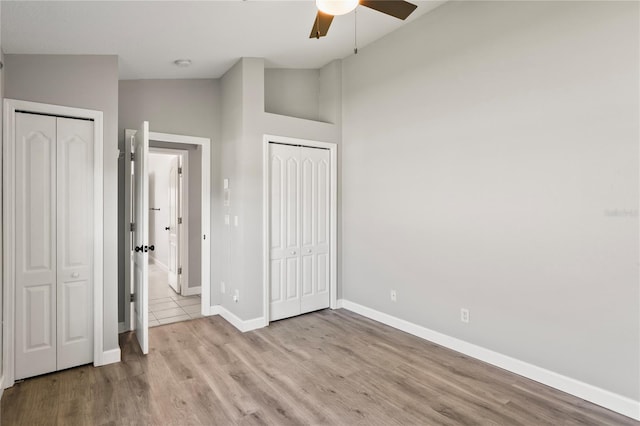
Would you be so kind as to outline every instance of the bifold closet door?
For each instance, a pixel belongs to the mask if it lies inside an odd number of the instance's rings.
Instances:
[[[329,150],[306,147],[276,144],[271,143],[270,148],[270,320],[281,319],[329,307],[330,303],[329,282],[329,240],[330,224],[329,220],[330,162]]]
[[[309,312],[330,307],[329,265],[330,205],[330,157],[329,150],[305,147],[301,147],[301,238],[301,313]]]
[[[93,296],[92,292],[93,212],[92,186],[93,178],[93,122],[89,121],[23,113],[16,113],[15,166],[16,228],[15,255],[16,259],[15,350],[15,378],[20,379],[91,362],[93,358]]]
[[[93,356],[93,221],[93,122],[85,120],[57,118],[57,286],[57,370],[93,362]]]
[[[20,379],[56,370],[56,271],[57,267],[56,244],[56,117],[16,113],[15,152],[15,194],[16,207],[15,275],[16,279],[15,298],[15,378]]]

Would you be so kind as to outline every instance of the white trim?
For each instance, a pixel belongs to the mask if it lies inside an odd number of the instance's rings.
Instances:
[[[192,136],[155,132],[149,131],[149,140],[172,143],[181,144],[197,145],[202,146],[210,144],[210,139],[203,137]]]
[[[149,256],[149,263],[154,265],[158,267],[164,271],[164,272],[168,272],[168,266],[163,263],[155,257],[151,256]]]
[[[121,352],[120,348],[116,348],[118,349],[114,349],[107,351],[103,352],[102,357],[102,362],[100,365],[102,366],[110,364],[117,363],[121,361]]]
[[[255,318],[250,320],[242,320],[230,311],[224,307],[220,305],[216,305],[211,307],[212,315],[219,315],[241,332],[246,332],[262,328],[268,325],[264,317]]]
[[[485,362],[519,375],[557,389],[637,420],[640,420],[640,402],[606,390],[557,373],[482,347],[438,332],[347,300],[341,299],[339,302],[343,308],[392,327]]]
[[[209,138],[154,132],[149,132],[149,141],[165,142],[200,146],[202,150],[201,155],[201,229],[202,233],[201,264],[201,282],[206,284],[201,287],[201,314],[209,317],[211,309],[210,305],[211,283],[210,276],[211,270],[210,266],[211,262],[211,242],[212,238],[211,231],[211,195],[210,191],[211,181],[211,141]],[[125,288],[131,288],[131,284],[130,275],[125,275]],[[130,209],[125,209],[125,223],[131,222],[130,213]],[[131,175],[125,172],[125,188],[130,185]],[[127,261],[128,250],[125,250],[125,261]],[[136,131],[126,130],[126,135],[133,131],[132,135]],[[184,282],[187,287],[189,283],[185,278]],[[125,233],[129,233],[129,229],[125,229]],[[188,244],[183,245],[188,249]]]
[[[201,294],[201,286],[193,287],[188,287],[185,285],[183,289],[182,294],[184,296],[191,296]]]
[[[120,334],[128,331],[128,327],[127,327],[125,322],[119,322],[118,327],[118,333]]]
[[[4,285],[3,294],[4,315],[3,340],[3,359],[4,387],[13,387],[15,374],[14,368],[15,282],[15,259],[14,255],[15,239],[15,156],[15,115],[17,110],[53,115],[91,119],[94,123],[94,183],[93,192],[94,206],[93,264],[94,300],[93,316],[94,330],[94,366],[103,365],[104,300],[103,265],[103,239],[104,235],[103,206],[103,164],[104,160],[103,143],[103,112],[99,111],[10,99],[4,99],[3,165],[3,263],[4,267],[3,280]]]
[[[131,146],[136,130],[125,129],[125,138],[124,143],[125,147],[124,170],[125,181],[124,188],[124,220],[125,224],[124,235],[124,279],[124,322],[126,330],[134,331],[134,321],[130,321],[134,316],[134,308],[132,303],[130,303],[132,272],[131,265],[133,261],[132,238],[132,233],[130,229],[130,225],[133,221],[131,216],[132,178],[131,155],[133,151]]]
[[[1,378],[0,376],[0,401],[1,401],[5,387],[4,384],[4,374]],[[1,413],[0,415],[1,417]]]
[[[263,139],[263,254],[263,314],[267,325],[269,324],[270,312],[270,243],[270,236],[269,232],[270,224],[270,195],[269,181],[270,173],[269,150],[269,143],[274,142],[286,144],[328,149],[330,153],[331,170],[330,183],[330,300],[330,309],[337,309],[338,305],[337,300],[337,201],[337,144],[310,140],[264,134]]]

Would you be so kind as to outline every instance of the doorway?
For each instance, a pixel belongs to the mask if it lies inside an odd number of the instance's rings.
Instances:
[[[154,250],[149,252],[149,327],[202,317],[201,308],[200,286],[190,285],[189,276],[189,193],[188,188],[190,171],[189,166],[189,150],[168,148],[154,148],[154,141],[150,141],[148,169],[149,201],[149,242],[154,246]],[[196,199],[193,207],[200,209]]]
[[[149,132],[147,122],[143,122],[139,130],[125,130],[127,164],[125,168],[125,215],[131,226],[125,235],[125,244],[128,249],[125,254],[125,295],[130,308],[125,310],[126,329],[135,330],[143,353],[148,353],[148,328],[173,322],[182,321],[209,314],[210,276],[210,140],[205,138]]]

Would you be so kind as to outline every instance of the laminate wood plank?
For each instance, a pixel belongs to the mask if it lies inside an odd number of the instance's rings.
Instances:
[[[569,395],[344,310],[327,310],[272,323],[266,328],[243,334],[218,316],[150,328],[150,352],[146,357],[141,354],[133,332],[120,335],[122,363],[101,367],[85,366],[29,379],[6,390],[2,399],[2,425],[315,425],[515,425],[640,425],[633,420]]]

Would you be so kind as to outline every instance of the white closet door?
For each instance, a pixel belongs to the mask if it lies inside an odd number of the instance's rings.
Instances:
[[[169,201],[169,242],[168,277],[169,285],[178,293],[180,293],[180,287],[178,279],[179,257],[179,228],[178,224],[179,210],[179,182],[180,176],[178,172],[179,164],[179,157],[175,156],[170,164]]]
[[[57,118],[57,370],[93,362],[93,261],[92,257],[93,247],[93,121],[64,118]]]
[[[330,307],[329,278],[329,267],[330,197],[330,157],[329,150],[305,147],[301,147],[301,238],[301,312],[305,313]]]
[[[300,148],[292,146],[275,144],[270,144],[270,201],[271,207],[270,222],[270,320],[276,320],[300,314],[300,280],[301,276],[300,255]]]
[[[16,155],[15,159],[16,167],[16,232],[15,251],[16,263],[15,378],[20,379],[56,370],[56,157],[56,117],[16,113]]]

